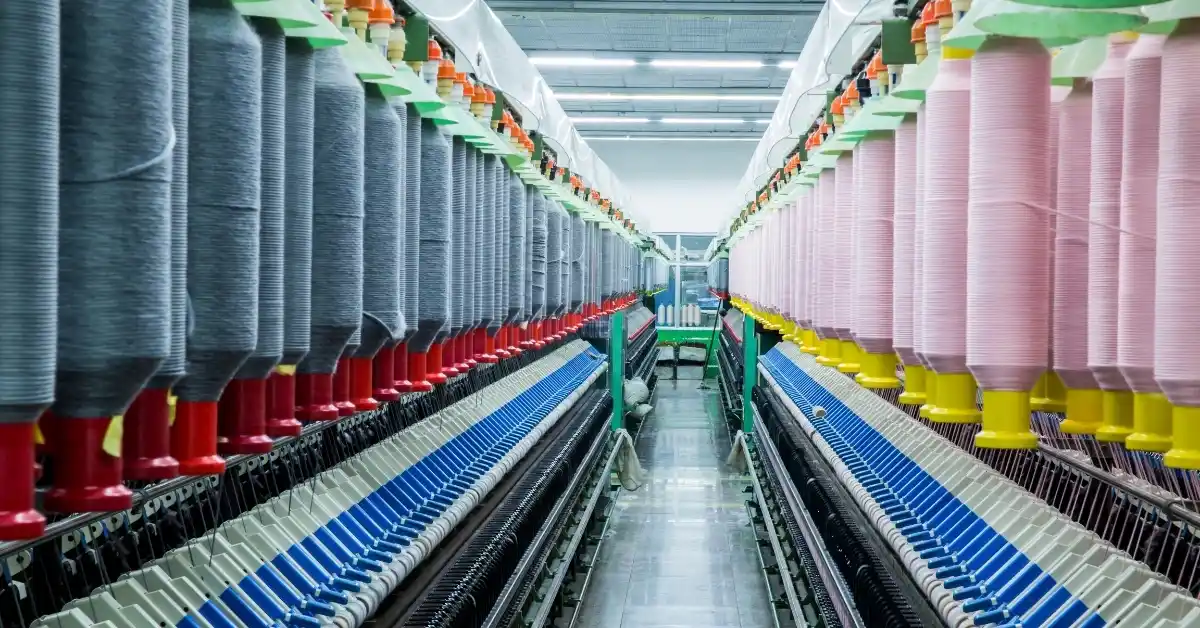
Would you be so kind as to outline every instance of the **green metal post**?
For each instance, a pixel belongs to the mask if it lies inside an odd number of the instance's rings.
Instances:
[[[754,318],[744,315],[743,334],[743,348],[744,352],[743,359],[744,365],[742,398],[743,420],[743,433],[750,434],[753,430],[752,392],[757,380],[758,352],[758,340]]]
[[[611,428],[614,432],[623,428],[624,402],[623,396],[624,370],[625,318],[624,310],[619,310],[610,316],[610,327],[608,351],[609,357],[610,383],[610,392],[612,396],[612,405]]]

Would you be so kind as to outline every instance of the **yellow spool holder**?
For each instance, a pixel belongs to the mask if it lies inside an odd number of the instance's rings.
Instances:
[[[899,403],[910,405],[921,405],[925,403],[926,399],[926,370],[921,366],[904,365],[905,378],[904,385],[904,391],[899,398]]]
[[[1168,467],[1180,469],[1195,470],[1200,470],[1200,408],[1195,407],[1175,406],[1172,411],[1173,417],[1173,445],[1164,457],[1164,462]]]
[[[930,413],[937,407],[938,393],[938,380],[935,373],[925,370],[926,374],[926,399],[919,411],[919,417],[930,419]]]
[[[856,374],[860,372],[862,368],[860,357],[861,352],[855,341],[841,340],[841,351],[842,361],[837,367],[840,372],[847,374]]]
[[[978,423],[982,415],[977,406],[977,384],[971,373],[936,373],[937,387],[937,406],[931,410],[928,418],[935,423],[960,424]]]
[[[1066,411],[1066,389],[1058,375],[1051,371],[1046,371],[1038,381],[1031,394],[1031,407],[1034,411],[1062,413]]]
[[[1059,426],[1059,431],[1066,434],[1083,435],[1095,435],[1100,427],[1103,410],[1102,392],[1098,389],[1066,389],[1066,418]]]
[[[1096,439],[1104,442],[1124,442],[1133,432],[1133,394],[1129,391],[1102,391],[1102,425],[1096,430]]]
[[[1035,411],[1046,411],[1045,409],[1051,402],[1047,394],[1047,377],[1048,373],[1043,373],[1034,386],[1031,392],[1031,409]]]
[[[821,351],[821,342],[814,330],[806,329],[804,332],[805,343],[802,347],[802,352],[812,355],[820,355]]]
[[[1126,448],[1133,451],[1168,452],[1172,447],[1172,412],[1170,404],[1162,393],[1139,393],[1135,392],[1133,396],[1133,432],[1125,441]]]
[[[900,387],[900,382],[896,375],[897,357],[893,352],[884,354],[864,352],[862,358],[863,371],[854,378],[856,382],[868,389],[894,389]]]
[[[784,320],[782,326],[783,336],[783,340],[787,342],[792,342],[796,340],[795,329],[796,329],[796,325],[790,321]]]
[[[826,338],[821,340],[821,351],[820,356],[816,359],[817,363],[826,366],[836,367],[842,362],[841,353],[841,341],[836,338]]]
[[[983,428],[975,437],[975,446],[987,449],[1036,449],[1038,442],[1037,436],[1030,430],[1031,412],[1029,391],[984,391],[983,395]]]

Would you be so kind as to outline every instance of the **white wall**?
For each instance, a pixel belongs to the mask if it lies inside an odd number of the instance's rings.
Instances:
[[[751,157],[757,143],[748,141],[623,141],[592,139],[588,143],[612,170],[634,199],[638,227],[649,232],[716,232],[736,210],[741,201],[733,192]]]

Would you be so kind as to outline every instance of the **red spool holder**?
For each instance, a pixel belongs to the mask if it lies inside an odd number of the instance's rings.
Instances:
[[[218,404],[219,425],[217,442],[218,452],[224,455],[270,453],[274,442],[266,433],[267,388],[265,379],[234,379],[227,386]]]
[[[453,340],[455,351],[455,360],[453,366],[459,373],[465,373],[472,368],[474,361],[468,362],[467,339],[467,335],[469,331],[461,334]]]
[[[372,397],[381,402],[389,402],[398,400],[400,395],[396,389],[395,364],[396,347],[386,346],[380,350],[373,361],[372,380]]]
[[[373,390],[373,369],[374,358],[350,358],[347,360],[349,369],[351,399],[356,411],[366,411],[378,409],[379,402],[372,396]]]
[[[295,414],[296,418],[302,421],[323,421],[334,420],[340,417],[338,408],[333,404],[333,374],[321,373],[313,374],[296,374],[296,403]]]
[[[431,357],[429,353],[420,353],[410,352],[408,355],[408,375],[411,379],[412,392],[429,392],[433,390],[433,382],[428,374],[427,366],[430,362],[429,358]],[[435,375],[444,378],[439,372]]]
[[[215,401],[185,401],[181,399],[176,402],[176,419],[171,431],[171,455],[179,461],[181,476],[199,476],[223,473],[225,469],[225,461],[218,453],[218,413],[219,403]]]
[[[500,328],[494,336],[488,335],[487,330],[480,330],[479,332],[482,345],[482,353],[477,356],[479,362],[488,363],[496,363],[500,359],[508,356],[497,349],[496,337],[502,335],[504,328]]]
[[[340,358],[337,363],[333,379],[334,404],[337,408],[340,416],[352,416],[357,410],[356,406],[351,397],[351,378],[349,358]]]
[[[43,505],[46,510],[61,513],[106,512],[125,510],[132,507],[132,492],[123,485],[123,468],[119,442],[106,442],[115,417],[78,418],[57,416],[47,412],[41,422],[54,466],[53,484],[45,495]]]
[[[123,478],[131,480],[148,481],[174,478],[179,475],[179,463],[170,454],[171,411],[169,390],[164,388],[143,389],[134,400],[124,415],[122,450],[124,461]]]
[[[533,332],[531,337],[532,345],[535,349],[540,349],[544,348],[545,344],[543,341],[543,323],[540,321],[533,326]]]
[[[0,477],[5,478],[0,484],[0,540],[9,541],[38,538],[45,533],[46,518],[34,508],[35,488],[35,422],[15,423],[0,423]]]
[[[509,334],[509,327],[500,327],[493,336],[487,335],[487,331],[484,331],[484,357],[480,360],[490,364],[496,364],[498,361],[511,358],[512,354],[504,348],[504,340]]]
[[[430,349],[426,361],[426,380],[435,385],[445,384],[450,377],[457,375],[457,371],[448,367],[445,361],[443,343],[434,343]]]
[[[270,376],[268,380],[268,417],[266,425],[266,433],[273,438],[300,435],[303,425],[295,419],[296,407],[296,378],[294,365],[280,365]]]
[[[504,335],[501,340],[501,347],[498,351],[502,350],[511,357],[519,356],[524,351],[518,346],[520,343],[520,338],[522,331],[518,325],[504,327]]]
[[[414,392],[414,383],[408,380],[409,366],[409,356],[406,344],[402,343],[396,347],[394,354],[394,364],[395,388],[400,394]]]

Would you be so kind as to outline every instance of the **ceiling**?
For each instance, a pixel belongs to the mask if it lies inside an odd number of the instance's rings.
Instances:
[[[584,138],[633,136],[643,138],[759,138],[791,73],[787,63],[796,61],[824,0],[486,0],[515,39],[535,63]],[[695,63],[736,64],[750,67],[694,67]],[[589,59],[590,65],[580,65],[579,58]],[[620,65],[595,65],[613,61]]]

